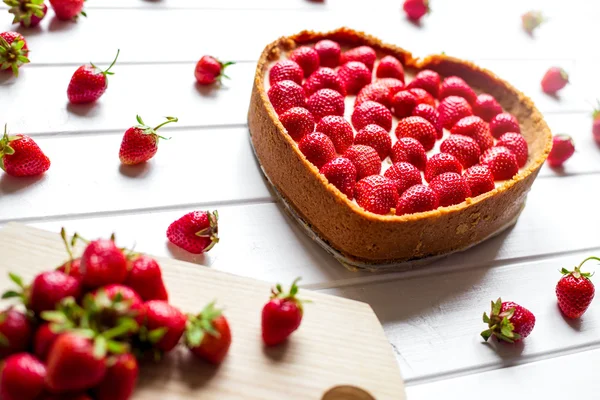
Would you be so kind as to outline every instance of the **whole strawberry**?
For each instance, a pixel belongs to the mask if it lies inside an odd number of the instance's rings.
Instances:
[[[356,94],[365,86],[371,82],[372,78],[371,72],[364,63],[356,61],[351,61],[342,65],[338,70],[338,74],[345,86],[346,92],[349,94]]]
[[[219,241],[218,232],[218,215],[217,211],[212,212],[208,211],[195,211],[187,214],[172,223],[167,230],[167,237],[170,242],[179,247],[193,254],[199,254],[210,251]]]
[[[489,128],[491,133],[493,137],[498,139],[505,133],[510,132],[521,133],[520,126],[518,120],[511,114],[505,112],[495,115],[491,120],[489,124]]]
[[[306,107],[314,117],[316,121],[326,116],[331,115],[343,116],[345,108],[344,96],[332,89],[325,88],[317,91],[308,98],[306,103]]]
[[[351,161],[357,169],[357,179],[361,179],[368,176],[379,174],[381,170],[381,160],[376,151],[376,150],[369,146],[361,145],[351,145],[343,156]]]
[[[466,170],[463,176],[467,183],[470,189],[471,197],[475,197],[479,195],[490,191],[495,188],[494,178],[489,168],[483,165],[474,165]]]
[[[324,175],[327,180],[351,200],[354,198],[354,189],[357,179],[357,170],[353,163],[348,158],[342,157],[338,157],[326,163],[320,170],[320,173]]]
[[[356,135],[354,141],[355,144],[370,146],[376,150],[381,160],[384,160],[390,153],[392,145],[391,137],[386,130],[379,126],[374,124],[370,124],[359,130]]]
[[[153,128],[145,124],[139,114],[136,118],[139,124],[128,129],[125,133],[122,140],[119,153],[120,162],[126,165],[134,165],[143,163],[149,161],[157,152],[159,139],[168,139],[157,134],[157,130],[167,124],[174,122],[178,122],[178,119],[174,117],[166,117],[167,120]]]
[[[69,258],[67,261],[57,268],[57,271],[63,272],[65,274],[73,277],[79,281],[82,281],[82,276],[80,266],[81,258],[74,258],[72,246],[73,248],[74,243],[71,243],[72,239],[68,239],[66,231],[64,227],[61,230],[60,234],[66,249]]]
[[[600,261],[599,257],[589,257],[584,260],[572,271],[562,268],[561,272],[563,276],[556,285],[556,293],[559,307],[566,317],[571,318],[580,318],[586,311],[594,298],[595,292],[595,288],[590,279],[591,273],[581,272],[581,268],[586,261],[593,260]]]
[[[444,79],[441,84],[439,96],[440,100],[450,96],[456,96],[464,98],[471,105],[475,104],[477,99],[477,95],[469,85],[461,78],[457,76],[451,76]]]
[[[292,283],[289,293],[284,293],[281,285],[279,284],[273,289],[270,301],[263,307],[261,325],[263,342],[268,346],[274,346],[283,342],[295,331],[299,328],[303,317],[303,301],[297,298],[298,290],[297,282],[301,279],[299,278]]]
[[[514,153],[505,147],[499,146],[495,146],[485,151],[480,158],[480,163],[489,168],[493,175],[495,180],[508,180],[518,173],[519,169],[517,159]]]
[[[546,93],[551,95],[555,95],[569,83],[569,77],[567,73],[564,69],[557,67],[550,67],[547,71],[543,77],[541,83],[542,90]]]
[[[426,90],[429,94],[435,98],[438,98],[440,89],[441,78],[437,72],[430,70],[421,70],[415,77],[407,86],[408,89],[416,88],[420,88]]]
[[[49,352],[52,346],[60,334],[54,332],[55,329],[51,323],[46,323],[39,326],[35,334],[33,342],[33,346],[34,354],[42,361],[46,361]]]
[[[303,71],[299,65],[295,62],[291,60],[281,60],[272,67],[269,72],[269,82],[271,86],[278,82],[286,80],[290,80],[300,85],[302,84],[303,76]]]
[[[354,138],[354,132],[352,127],[348,121],[344,117],[340,116],[329,115],[322,118],[318,123],[315,130],[328,136],[334,144],[335,150],[337,153],[342,154],[353,144]]]
[[[441,143],[440,148],[441,152],[450,154],[457,158],[464,168],[468,168],[478,163],[480,155],[481,155],[480,148],[476,141],[470,137],[461,135],[456,135],[451,135]]]
[[[318,132],[314,132],[304,136],[304,138],[299,142],[298,147],[299,149],[307,159],[310,162],[318,168],[320,168],[328,162],[334,159],[336,155],[335,147],[331,139],[325,134]]]
[[[358,106],[367,101],[372,101],[377,102],[383,105],[387,108],[391,108],[392,104],[391,99],[392,101],[391,89],[386,85],[378,81],[377,81],[362,88],[358,94],[355,101],[355,107]]]
[[[59,271],[48,271],[39,274],[35,277],[31,286],[27,287],[23,286],[21,279],[15,276],[11,276],[14,282],[18,282],[22,291],[21,296],[26,306],[37,315],[40,315],[43,311],[54,310],[59,302],[68,297],[79,298],[81,294],[81,282],[75,278]]]
[[[95,303],[96,311],[102,314],[102,324],[109,329],[118,324],[118,318],[125,317],[134,318],[139,325],[143,324],[145,318],[143,301],[139,295],[131,288],[121,284],[109,284],[91,292],[91,296],[87,296],[84,300],[89,302],[93,301]]]
[[[339,92],[342,96],[346,96],[346,91],[345,86],[335,70],[325,67],[321,67],[309,76],[303,85],[306,95],[309,96],[321,89],[331,89]]]
[[[411,137],[419,141],[423,146],[426,152],[430,150],[434,147],[436,141],[437,135],[435,127],[427,120],[421,117],[416,116],[412,116],[400,120],[396,128],[395,132],[398,139],[406,137]]]
[[[381,79],[377,79],[375,83],[382,85],[388,88],[389,88],[391,96],[392,96],[401,90],[405,88],[405,86],[403,82],[397,79],[393,78],[379,78]]]
[[[195,67],[194,74],[197,82],[201,85],[209,85],[217,82],[221,84],[222,78],[230,79],[225,73],[225,69],[229,66],[235,64],[234,62],[222,62],[214,57],[209,55],[205,55],[198,61]]]
[[[300,107],[294,107],[289,109],[279,116],[280,121],[285,128],[290,137],[296,141],[300,141],[305,135],[314,131],[315,127],[315,121],[313,116],[307,109]]]
[[[462,172],[462,166],[459,160],[451,154],[442,152],[435,154],[428,160],[424,175],[427,182],[431,182],[435,177],[444,173],[451,172],[459,174],[463,173]]]
[[[149,256],[141,254],[135,256],[130,260],[129,269],[129,273],[124,284],[137,292],[144,301],[155,300],[161,300],[168,301],[168,293],[164,284],[160,267],[156,260]]]
[[[443,136],[443,127],[440,122],[439,117],[439,112],[432,106],[428,104],[421,103],[414,108],[412,112],[412,116],[418,116],[423,118],[427,120],[435,127],[437,135],[436,139],[441,139]]]
[[[56,16],[59,20],[73,20],[77,18],[80,14],[87,18],[87,14],[83,10],[85,0],[50,0],[50,3],[55,12]]]
[[[397,118],[401,119],[412,115],[413,111],[418,104],[417,97],[412,93],[407,90],[400,90],[391,97],[391,104],[393,108],[393,113]]]
[[[209,304],[197,315],[189,315],[185,335],[185,341],[186,345],[194,355],[213,364],[219,364],[223,361],[229,350],[232,340],[231,333],[227,319],[222,313],[222,310],[215,308],[214,302]]]
[[[324,39],[320,41],[315,44],[314,49],[319,55],[320,66],[325,67],[333,68],[337,67],[340,63],[341,53],[341,47],[338,43],[331,40]]]
[[[409,188],[416,185],[422,184],[422,177],[420,171],[416,167],[409,163],[405,162],[399,162],[394,164],[385,171],[384,176],[392,180],[396,185],[398,193],[400,196]]]
[[[16,353],[25,351],[29,348],[33,334],[33,325],[28,316],[12,307],[0,312],[0,359]],[[2,297],[7,298],[6,295]]]
[[[291,108],[296,107],[306,107],[306,98],[304,89],[300,85],[293,81],[289,80],[283,80],[285,81],[280,81],[270,87],[267,94],[273,107],[278,114],[281,114]]]
[[[402,161],[406,161],[413,165],[418,169],[422,171],[425,170],[427,161],[427,156],[423,145],[417,140],[411,137],[402,137],[395,143],[392,149],[390,157],[393,163]]]
[[[26,135],[19,135],[9,136],[7,130],[6,124],[4,134],[0,141],[0,169],[4,170],[8,175],[19,177],[39,176],[48,170],[51,164],[49,159],[32,138]]]
[[[573,139],[569,135],[559,134],[553,137],[553,141],[552,148],[547,158],[549,166],[553,168],[557,168],[562,167],[565,162],[573,155],[575,151],[575,147]]]
[[[418,184],[407,189],[400,197],[396,209],[396,215],[400,216],[402,215],[430,211],[438,208],[439,204],[439,198],[436,192],[426,185]]]
[[[138,362],[135,357],[129,353],[124,353],[115,356],[108,360],[108,367],[105,375],[103,379],[93,390],[96,400],[129,400],[135,388],[139,372]]]
[[[440,115],[440,122],[445,129],[452,129],[455,124],[465,117],[473,115],[472,109],[468,102],[463,97],[453,96],[454,95],[443,98],[438,107],[438,111]]]
[[[507,132],[500,137],[497,143],[497,146],[505,147],[512,151],[515,155],[517,159],[517,162],[520,168],[526,164],[528,157],[528,147],[527,143],[525,139],[521,134],[512,132]]]
[[[358,181],[355,188],[355,197],[357,204],[366,210],[376,214],[384,215],[390,213],[392,208],[395,208],[399,198],[398,189],[395,181],[389,178],[379,175],[372,175]]]
[[[595,142],[599,145],[600,145],[600,101],[599,103],[599,107],[593,111],[593,122],[592,131]]]
[[[145,328],[145,334],[143,330],[139,335],[145,335],[145,340],[151,342],[152,346],[159,351],[164,352],[168,352],[174,349],[183,335],[186,328],[187,318],[181,311],[162,300],[151,300],[144,304],[146,319]]]
[[[541,11],[533,10],[527,12],[521,16],[522,24],[523,29],[531,36],[535,30],[543,23],[546,21]]]
[[[107,76],[115,74],[109,70],[115,65],[121,50],[118,50],[116,57],[108,68],[103,71],[98,68],[92,63],[79,67],[73,75],[68,86],[67,95],[70,103],[75,104],[88,104],[97,101],[105,92],[108,86],[108,81]]]
[[[26,40],[20,33],[8,31],[0,33],[0,71],[11,69],[14,76],[18,76],[19,68],[23,65],[30,62],[27,56],[28,56],[29,51]]]
[[[469,187],[465,179],[460,174],[452,172],[446,172],[437,176],[430,182],[429,187],[438,195],[439,201],[439,205],[443,207],[449,206],[463,202],[468,197],[471,195]]]
[[[306,46],[301,46],[291,52],[289,59],[297,63],[302,69],[304,73],[304,77],[309,77],[320,65],[318,52],[314,49],[310,47]]]
[[[42,19],[46,16],[48,7],[44,4],[44,0],[3,0],[5,4],[9,6],[9,13],[14,15],[12,24],[20,23],[21,26],[31,28],[38,26]]]
[[[436,104],[435,100],[432,95],[427,92],[426,90],[419,88],[411,88],[407,90],[414,95],[417,101],[417,105],[420,104],[426,104],[431,106],[435,108]]]
[[[88,288],[95,288],[114,283],[121,283],[125,281],[128,272],[127,267],[127,260],[121,249],[117,247],[113,240],[105,239],[99,239],[89,243],[83,253],[80,266],[84,285]]]
[[[487,341],[491,336],[495,336],[499,340],[511,343],[517,342],[522,340],[529,336],[535,325],[535,316],[527,309],[513,302],[503,302],[500,297],[496,302],[491,301],[491,311],[489,317],[485,312],[483,316],[483,322],[488,324],[489,328],[481,333],[481,336]]]
[[[481,117],[484,121],[489,122],[497,115],[503,112],[501,105],[497,101],[493,96],[484,93],[477,96],[477,98],[473,106],[473,111],[475,116]]]
[[[391,112],[382,104],[372,101],[366,101],[355,108],[352,114],[351,119],[352,124],[356,130],[360,130],[368,125],[373,124],[380,126],[387,132],[391,131],[393,119]]]
[[[0,398],[3,400],[35,400],[44,392],[44,383],[46,375],[46,368],[43,363],[30,354],[26,353],[19,353],[13,355],[6,359],[0,375]]]
[[[376,53],[374,49],[368,46],[360,46],[349,50],[343,53],[341,57],[341,63],[345,64],[349,62],[361,62],[371,71],[373,70],[374,64],[377,58]]]
[[[430,12],[429,5],[429,0],[404,0],[403,8],[408,18],[413,21],[417,22],[426,14]]]
[[[480,149],[482,152],[488,149],[494,145],[494,139],[491,134],[489,126],[484,120],[477,116],[468,116],[463,118],[462,118],[454,125],[450,131],[453,134],[467,136],[473,139],[478,144]]]
[[[396,58],[390,55],[389,55],[382,58],[379,63],[376,70],[376,78],[394,78],[404,82],[404,68],[401,62]]]

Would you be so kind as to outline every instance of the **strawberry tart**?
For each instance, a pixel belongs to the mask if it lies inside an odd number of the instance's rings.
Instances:
[[[311,235],[346,265],[371,269],[417,265],[457,251],[466,249],[499,233],[516,222],[528,192],[551,148],[551,132],[531,100],[494,74],[469,62],[441,55],[417,59],[404,49],[383,43],[374,37],[345,28],[326,33],[306,31],[270,43],[262,53],[257,66],[248,119],[253,147],[265,175],[290,212],[300,220]]]

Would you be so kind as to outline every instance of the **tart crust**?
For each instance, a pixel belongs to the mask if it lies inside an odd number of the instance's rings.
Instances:
[[[316,235],[348,260],[367,265],[391,264],[438,257],[468,248],[501,232],[516,220],[523,206],[528,192],[551,148],[552,134],[544,119],[531,100],[511,85],[494,74],[469,62],[444,55],[434,55],[421,59],[414,58],[411,53],[399,47],[383,43],[375,37],[347,28],[342,28],[323,33],[306,31],[287,37],[283,37],[266,46],[257,64],[248,117],[251,139],[257,157],[265,174],[271,183]],[[286,132],[268,98],[265,90],[264,79],[268,64],[299,45],[312,44],[323,39],[331,39],[347,46],[369,45],[377,51],[378,56],[393,55],[403,63],[407,72],[431,68],[443,77],[453,75],[460,76],[477,91],[486,92],[495,97],[505,110],[516,117],[529,147],[528,163],[513,178],[491,191],[459,204],[422,213],[401,216],[372,214],[358,206],[327,181],[299,150],[295,142]]]

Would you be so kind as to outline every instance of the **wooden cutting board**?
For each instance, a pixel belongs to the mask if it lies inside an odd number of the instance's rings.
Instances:
[[[260,338],[260,316],[262,307],[268,298],[272,284],[232,275],[196,265],[169,259],[158,259],[163,271],[171,302],[186,312],[198,312],[209,302],[215,299],[230,322],[233,339],[229,354],[222,365],[215,367],[189,356],[185,348],[168,355],[160,364],[142,366],[140,381],[133,399],[156,400],[213,399],[254,399],[259,400],[278,399],[313,399],[336,400],[405,399],[403,383],[392,349],[375,314],[367,304],[304,290],[300,290],[300,297],[313,301],[305,306],[305,316],[301,327],[283,346],[265,349]],[[13,270],[29,282],[38,272],[54,268],[66,260],[66,253],[58,233],[48,232],[17,224],[8,224],[0,233],[0,290],[12,287],[6,274]]]

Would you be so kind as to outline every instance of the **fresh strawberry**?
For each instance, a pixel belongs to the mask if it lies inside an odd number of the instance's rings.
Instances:
[[[541,24],[545,22],[545,19],[541,11],[532,10],[527,12],[521,16],[522,24],[523,29],[530,35],[534,34],[533,33]]]
[[[411,137],[418,140],[423,146],[426,151],[431,150],[435,145],[437,134],[433,125],[423,117],[412,116],[400,120],[396,128],[395,132],[398,139],[405,137]]]
[[[167,120],[153,128],[145,124],[139,114],[136,118],[139,124],[128,129],[124,134],[121,144],[119,154],[120,162],[126,165],[137,165],[148,161],[155,156],[157,152],[159,139],[168,139],[157,134],[158,129],[167,124],[178,121],[177,117],[166,117]]]
[[[80,67],[76,70],[71,79],[67,89],[67,96],[71,104],[86,104],[95,102],[104,94],[108,86],[108,81],[107,76],[115,74],[109,70],[115,65],[121,50],[118,50],[117,54],[111,65],[107,69],[103,71],[99,69],[92,63]]]
[[[314,72],[304,83],[303,87],[307,96],[309,96],[321,89],[326,89],[324,88],[335,90],[343,96],[346,96],[346,89],[344,84],[335,70],[325,67],[321,67]]]
[[[414,109],[418,103],[416,96],[407,90],[401,90],[392,97],[391,103],[393,108],[394,117],[395,116],[400,119],[411,116]]]
[[[451,76],[444,79],[441,84],[439,96],[440,100],[444,99],[450,96],[456,96],[464,98],[471,106],[475,103],[477,99],[477,95],[469,85],[461,78],[457,76]]]
[[[345,64],[349,62],[361,62],[371,71],[373,70],[374,64],[377,58],[376,53],[374,49],[368,46],[359,46],[342,53],[341,60],[341,64]]]
[[[306,107],[312,114],[317,121],[328,115],[332,115],[343,116],[345,108],[344,96],[332,89],[320,89],[309,97],[306,104]]]
[[[386,130],[379,126],[374,124],[370,124],[359,130],[356,135],[354,141],[355,144],[370,146],[376,150],[381,160],[384,160],[390,153],[392,145],[392,141],[390,136]]]
[[[46,375],[46,368],[43,363],[30,354],[26,353],[19,353],[11,356],[6,359],[0,375],[0,398],[3,400],[35,400],[44,392],[44,383]]]
[[[405,87],[404,83],[400,80],[393,78],[382,78],[376,80],[376,83],[384,86],[389,88],[390,90],[391,96],[392,96],[401,90],[403,90]]]
[[[422,17],[430,12],[429,4],[429,0],[404,0],[403,8],[408,18],[413,21],[419,22]]]
[[[594,110],[593,115],[593,120],[592,131],[595,142],[599,145],[600,145],[600,102],[598,102],[598,108]]]
[[[167,230],[167,239],[176,246],[193,254],[199,254],[210,251],[219,241],[218,232],[218,215],[217,211],[212,212],[208,211],[194,211],[184,215],[184,216],[170,224]]]
[[[425,180],[430,183],[435,177],[443,173],[451,172],[458,173],[458,174],[462,173],[462,166],[460,162],[456,157],[451,154],[445,153],[443,152],[434,154],[427,162],[425,173]]]
[[[367,101],[374,101],[379,103],[383,105],[387,108],[391,108],[391,101],[392,97],[390,88],[386,85],[377,81],[374,83],[372,83],[362,88],[358,94],[355,101],[355,107],[358,106]]]
[[[80,268],[82,273],[84,286],[92,289],[113,283],[120,283],[124,282],[127,276],[127,260],[121,249],[117,247],[113,240],[103,239],[99,239],[89,243],[86,248],[81,258]]]
[[[419,88],[413,88],[407,90],[414,95],[417,101],[417,104],[427,104],[433,107],[437,106],[436,105],[435,100],[426,90]]]
[[[438,73],[434,71],[430,70],[421,70],[415,77],[407,86],[408,89],[419,88],[426,90],[429,94],[435,98],[438,98],[440,90],[440,85],[441,79]]]
[[[32,138],[26,135],[19,135],[9,136],[5,125],[4,135],[0,140],[0,169],[4,170],[8,175],[19,177],[37,176],[43,174],[49,169],[51,162]]]
[[[325,39],[320,41],[315,44],[314,49],[318,54],[320,63],[320,66],[325,67],[333,68],[337,67],[340,63],[341,55],[341,49],[340,45],[336,42],[329,40]]]
[[[72,244],[67,237],[66,231],[64,227],[61,230],[60,234],[64,244],[70,259],[57,268],[57,270],[66,274],[73,277],[79,281],[83,280],[80,267],[81,258],[75,258],[73,255]]]
[[[185,335],[185,339],[186,345],[194,355],[213,364],[219,364],[223,361],[229,350],[232,340],[231,333],[227,319],[222,313],[222,310],[215,308],[213,303],[208,304],[197,316],[189,315]]]
[[[269,81],[270,85],[274,85],[275,83],[283,81],[288,80],[292,81],[301,86],[304,74],[302,68],[295,62],[291,60],[281,60],[272,67],[269,72]]]
[[[439,112],[432,106],[428,104],[422,103],[416,106],[412,111],[412,116],[418,116],[424,118],[432,124],[436,130],[437,135],[436,138],[440,140],[443,136],[443,127],[440,122]]]
[[[488,94],[480,94],[477,98],[473,106],[474,115],[481,117],[484,121],[489,122],[497,115],[503,112],[501,105],[497,101],[494,97]]]
[[[107,368],[106,373],[103,379],[93,390],[96,400],[129,400],[135,388],[139,372],[138,362],[135,357],[129,353],[125,353],[114,356],[107,361]]]
[[[476,141],[470,137],[467,136],[454,134],[450,136],[441,143],[440,150],[441,152],[453,155],[461,163],[464,168],[467,168],[478,163],[481,153],[480,148]]]
[[[465,180],[466,180],[471,192],[471,197],[475,197],[479,195],[490,191],[495,188],[494,178],[492,173],[489,168],[483,165],[474,165],[466,170],[463,176]]]
[[[427,160],[427,156],[423,145],[417,140],[411,137],[402,137],[404,138],[399,138],[392,148],[391,155],[392,162],[395,163],[402,161],[406,161],[412,164],[418,169],[422,171],[425,170]],[[402,158],[404,153],[406,159]]]
[[[371,82],[372,76],[371,71],[361,62],[351,61],[344,64],[338,69],[338,74],[345,86],[347,94],[356,94],[365,86]]]
[[[314,49],[310,47],[305,46],[301,46],[292,51],[289,57],[289,59],[297,63],[302,69],[304,73],[304,77],[308,77],[315,71],[316,71],[320,64],[318,52]]]
[[[436,192],[426,185],[418,184],[407,189],[400,197],[396,209],[396,215],[400,216],[402,215],[428,211],[437,209],[439,205],[439,198]]]
[[[440,115],[440,122],[445,129],[450,129],[460,120],[465,117],[473,115],[472,109],[468,102],[463,97],[453,96],[448,96],[441,101],[438,107],[438,111]]]
[[[443,207],[449,206],[463,202],[468,197],[471,195],[469,187],[465,179],[460,174],[453,172],[446,172],[437,176],[430,182],[429,187],[439,196],[439,205]]]
[[[562,268],[561,272],[563,276],[556,285],[556,293],[559,307],[565,316],[572,319],[581,317],[586,311],[590,305],[595,295],[595,288],[590,279],[592,273],[581,272],[581,268],[586,261],[593,260],[600,261],[599,257],[588,257],[577,266],[572,271]]]
[[[28,308],[38,315],[47,310],[54,310],[59,302],[68,296],[78,300],[82,290],[80,281],[73,277],[65,274],[59,271],[48,271],[37,275],[31,285],[26,291],[28,294],[26,301]]]
[[[163,300],[168,301],[168,293],[164,284],[160,267],[156,260],[149,256],[142,254],[134,256],[130,261],[129,272],[124,284],[134,290],[144,301],[155,300]]]
[[[9,6],[9,13],[13,14],[14,16],[12,23],[14,24],[19,23],[23,27],[28,27],[32,28],[38,26],[41,21],[46,15],[48,7],[44,4],[44,0],[3,0],[5,4]]]
[[[281,114],[291,108],[296,107],[306,107],[306,98],[304,90],[300,85],[290,80],[287,80],[278,82],[270,87],[267,94],[270,101],[273,107],[278,114]]]
[[[51,323],[47,323],[40,325],[35,334],[33,342],[34,353],[40,360],[45,361],[52,346],[56,340],[60,335],[59,333],[55,333],[53,327]]]
[[[0,33],[0,71],[10,69],[14,76],[18,76],[18,69],[23,65],[30,62],[28,55],[29,51],[26,40],[20,33],[9,31]]]
[[[320,169],[320,173],[324,175],[327,180],[351,200],[354,198],[354,188],[357,181],[357,170],[353,163],[348,158],[342,157],[337,157],[326,164]]]
[[[494,139],[491,135],[488,124],[479,117],[475,116],[468,116],[461,119],[454,125],[450,131],[453,134],[467,136],[475,140],[479,146],[482,152],[490,148],[494,145]]]
[[[496,146],[485,151],[480,158],[480,163],[488,167],[492,173],[495,180],[506,180],[510,179],[517,174],[519,169],[516,157],[513,152],[505,147],[501,147]]]
[[[144,307],[142,298],[130,287],[120,284],[110,284],[93,291],[92,295],[98,309],[105,310],[102,320],[104,324],[110,327],[117,325],[117,318],[126,317],[134,318],[139,325],[143,324],[144,320]]]
[[[363,145],[352,145],[344,154],[343,156],[351,161],[357,169],[357,179],[361,179],[368,176],[379,174],[381,170],[381,160],[376,151],[372,147]]]
[[[386,107],[379,103],[372,101],[365,101],[354,109],[351,118],[352,124],[356,130],[360,130],[368,125],[373,124],[380,126],[387,132],[391,131],[393,118],[391,112]]]
[[[422,179],[420,171],[416,167],[409,163],[405,162],[399,162],[394,164],[385,171],[384,176],[392,180],[396,185],[398,193],[400,196],[409,188],[415,185],[422,184]]]
[[[354,134],[353,129],[349,122],[344,117],[340,116],[329,115],[322,118],[318,123],[316,127],[316,131],[327,135],[333,143],[337,153],[342,154],[351,146],[354,140]]]
[[[315,121],[313,116],[307,109],[300,107],[294,107],[289,109],[280,115],[279,119],[289,135],[296,141],[300,141],[305,135],[314,131],[315,127]]]
[[[384,215],[390,213],[391,209],[396,207],[399,198],[397,186],[395,181],[386,177],[379,175],[370,175],[358,181],[355,188],[355,196],[357,204],[366,210],[376,214]]]
[[[304,138],[299,142],[298,146],[300,150],[308,160],[318,168],[320,168],[328,162],[334,159],[336,155],[335,147],[333,141],[325,134],[318,132],[314,132],[304,136]]]
[[[507,148],[512,151],[516,155],[518,165],[521,169],[526,163],[528,158],[528,147],[527,143],[525,139],[521,134],[512,132],[507,132],[500,137],[498,141],[497,146],[502,146]]]
[[[164,352],[168,352],[174,349],[185,331],[187,320],[186,316],[182,312],[165,301],[157,300],[151,300],[144,304],[146,319],[147,338],[157,350]]]
[[[25,351],[29,348],[33,334],[33,324],[25,314],[12,307],[0,312],[0,358],[4,358],[12,354],[19,353]]]
[[[556,93],[565,87],[569,82],[569,77],[567,73],[564,69],[557,67],[550,67],[547,71],[543,77],[541,83],[542,90],[546,93],[552,95],[556,95]]]
[[[376,78],[394,78],[404,82],[405,78],[404,75],[404,68],[401,62],[396,58],[390,55],[384,57],[380,60],[376,70]]]
[[[292,283],[289,293],[284,293],[281,285],[277,284],[272,290],[271,298],[265,305],[262,310],[261,326],[263,342],[268,346],[274,346],[282,343],[294,332],[299,328],[303,317],[303,300],[298,299],[297,296],[299,290],[297,284],[299,278]]]
[[[77,18],[80,14],[85,17],[87,16],[83,9],[85,0],[50,0],[50,3],[56,15],[59,20],[73,20]]]
[[[489,124],[490,131],[494,138],[498,139],[505,133],[510,132],[521,133],[521,132],[518,120],[512,115],[508,113],[500,113],[493,117]]]
[[[493,335],[499,340],[511,343],[517,342],[529,336],[535,325],[535,316],[527,309],[513,302],[503,302],[500,297],[496,302],[491,301],[491,309],[490,316],[484,313],[483,318],[483,322],[488,324],[489,328],[480,334],[486,341]]]
[[[565,162],[573,155],[575,151],[575,147],[573,139],[569,136],[564,134],[558,134],[553,137],[553,141],[552,148],[547,158],[549,166],[553,168],[557,168],[562,167]]]

